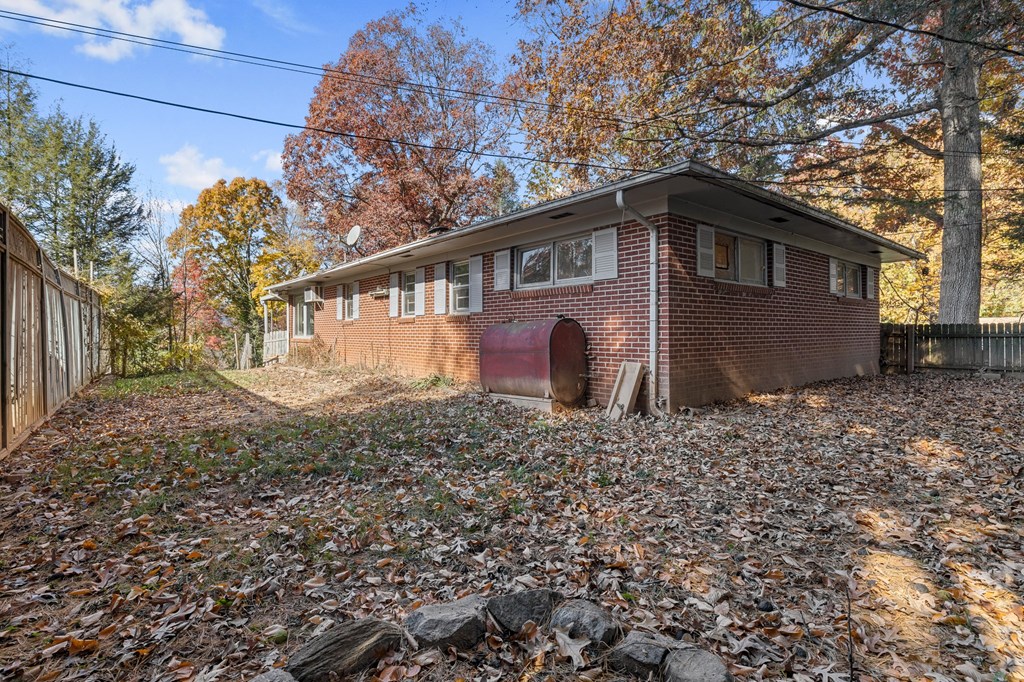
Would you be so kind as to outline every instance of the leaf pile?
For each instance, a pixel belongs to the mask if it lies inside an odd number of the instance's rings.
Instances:
[[[846,380],[760,395],[665,422],[636,417],[611,425],[595,410],[555,418],[496,403],[467,390],[353,371],[314,372],[282,367],[93,386],[4,462],[0,499],[0,677],[29,680],[88,679],[237,680],[284,663],[291,652],[335,622],[370,615],[397,621],[422,604],[541,585],[601,602],[629,625],[696,642],[722,656],[740,679],[849,680],[851,659],[859,679],[1024,680],[1024,396],[1021,382],[929,375]],[[492,632],[478,652],[395,655],[366,679],[613,679],[585,649],[534,629],[511,639]]]

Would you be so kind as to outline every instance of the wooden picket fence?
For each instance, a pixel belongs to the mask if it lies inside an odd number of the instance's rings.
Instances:
[[[287,355],[289,346],[288,329],[266,332],[264,336],[263,357],[265,362]]]
[[[884,369],[909,373],[921,369],[970,370],[1001,372],[1024,372],[1024,324],[994,323],[990,324],[960,325],[938,324],[914,325],[881,324],[881,362]]]
[[[4,206],[0,206],[0,342],[0,458],[4,457],[50,414],[79,390],[105,371],[107,364],[106,354],[101,348],[101,301],[97,292],[55,266],[26,229]]]

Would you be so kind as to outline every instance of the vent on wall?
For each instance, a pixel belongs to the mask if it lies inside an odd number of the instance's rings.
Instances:
[[[549,220],[550,219],[554,220],[563,218],[574,215],[574,212],[565,212],[549,216]]]

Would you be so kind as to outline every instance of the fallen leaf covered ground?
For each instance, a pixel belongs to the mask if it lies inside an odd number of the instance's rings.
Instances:
[[[182,375],[102,382],[71,401],[0,467],[0,679],[79,679],[240,680],[272,667],[332,623],[370,614],[397,621],[421,604],[542,585],[603,603],[628,624],[698,643],[722,656],[739,679],[847,680],[858,679],[1024,680],[1024,382],[936,375],[843,380],[750,397],[666,422],[635,417],[609,424],[597,409],[551,417],[492,402],[469,390],[354,371],[317,371],[282,367],[239,372]],[[493,635],[473,653],[394,656],[365,679],[616,679],[599,671],[600,657],[581,659],[542,631],[517,640]]]

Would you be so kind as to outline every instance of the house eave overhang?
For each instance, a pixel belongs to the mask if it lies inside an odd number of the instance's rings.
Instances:
[[[577,216],[615,212],[615,194],[620,190],[629,193],[631,203],[636,204],[676,195],[709,195],[709,188],[716,188],[717,193],[712,199],[721,210],[730,210],[729,197],[743,197],[759,205],[768,205],[796,219],[819,241],[827,243],[833,238],[884,262],[925,258],[921,253],[851,224],[833,215],[753,184],[698,162],[685,161],[656,170],[631,177],[462,228],[442,233],[320,271],[272,285],[268,290],[273,293],[294,291],[306,286],[338,283],[357,276],[401,268],[411,262],[419,262],[431,257],[442,259],[445,254],[473,247],[486,251],[485,245],[500,238],[522,234],[524,240],[535,239],[529,233],[540,233],[556,224],[550,219],[572,208]]]

